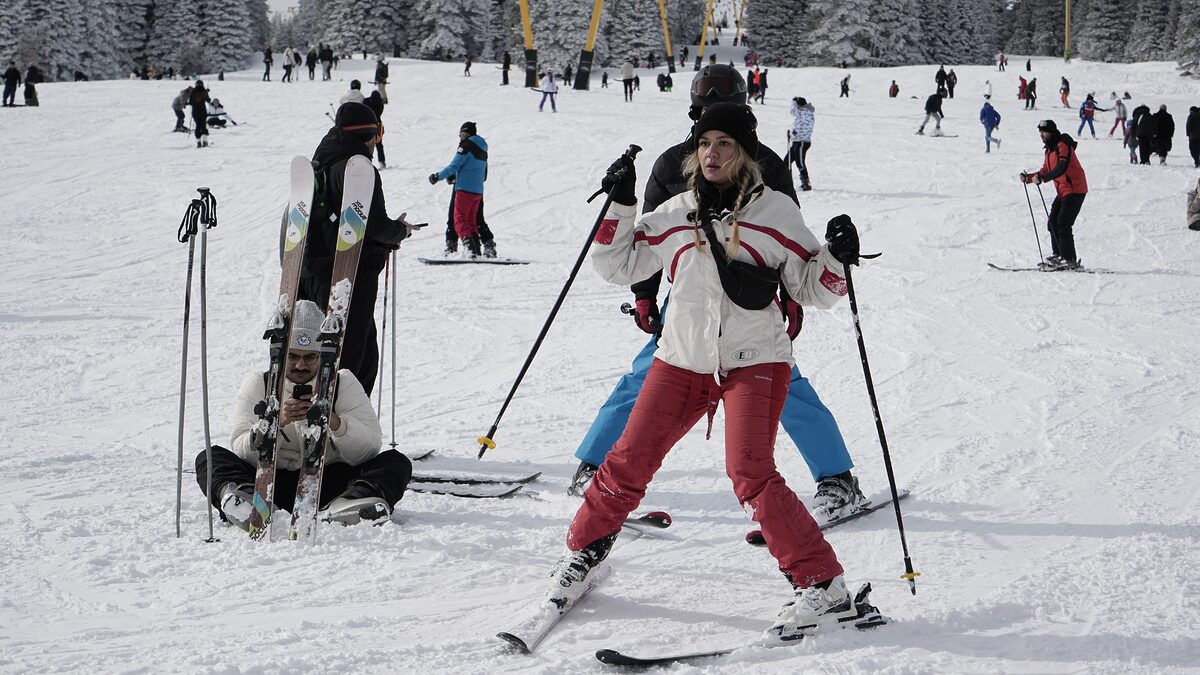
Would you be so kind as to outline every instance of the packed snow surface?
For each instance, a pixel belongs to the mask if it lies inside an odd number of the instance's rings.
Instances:
[[[575,449],[597,409],[646,337],[618,309],[631,295],[583,268],[482,462],[474,457],[596,219],[600,202],[585,203],[609,164],[632,142],[645,148],[636,165],[643,182],[657,154],[686,135],[689,71],[676,74],[674,92],[659,93],[648,70],[632,103],[623,102],[620,86],[559,93],[558,113],[536,111],[540,94],[499,84],[500,72],[483,63],[463,78],[460,64],[393,60],[383,179],[389,212],[432,225],[403,245],[389,282],[399,287],[396,365],[385,364],[384,437],[406,452],[438,450],[417,472],[544,473],[521,497],[494,501],[408,493],[385,526],[325,527],[314,546],[256,542],[220,522],[208,544],[208,511],[191,473],[183,477],[182,537],[175,534],[176,443],[187,248],[176,240],[177,223],[200,185],[219,199],[219,225],[207,237],[207,333],[212,441],[225,444],[231,401],[241,379],[267,363],[262,331],[276,303],[278,220],[287,198],[289,159],[310,154],[331,122],[326,116],[351,79],[371,80],[373,62],[343,61],[333,82],[262,83],[257,71],[205,79],[241,126],[212,131],[209,149],[171,130],[170,100],[186,83],[129,81],[43,84],[40,107],[0,111],[0,242],[0,342],[8,366],[0,419],[0,672],[320,672],[599,672],[594,650],[609,647],[645,653],[739,645],[764,630],[791,590],[765,551],[742,543],[752,524],[739,508],[724,474],[721,416],[711,442],[698,427],[669,455],[638,512],[661,509],[675,517],[667,538],[623,537],[610,558],[615,572],[529,656],[510,654],[493,636],[539,595],[579,500],[565,495]],[[1042,94],[1038,112],[1022,111],[1015,85],[1025,58],[1012,57],[1013,68],[960,67],[956,98],[945,102],[947,139],[915,136],[936,66],[853,71],[851,98],[837,98],[841,69],[770,69],[767,103],[755,106],[762,141],[783,152],[790,97],[803,95],[816,105],[811,192],[800,194],[805,219],[819,237],[831,216],[848,212],[860,228],[863,250],[884,252],[854,271],[861,321],[898,484],[911,490],[903,518],[919,592],[909,595],[894,514],[886,509],[829,533],[852,587],[867,580],[893,625],[870,632],[837,631],[784,649],[750,648],[723,659],[675,666],[680,672],[1063,673],[1198,672],[1200,663],[1200,492],[1197,488],[1200,234],[1186,229],[1184,193],[1197,182],[1182,128],[1189,106],[1200,104],[1200,83],[1178,77],[1172,64],[1113,65],[1034,59]],[[1035,122],[1048,117],[1074,133],[1078,109],[1056,106],[1060,75],[1108,108],[1110,91],[1132,93],[1128,106],[1168,104],[1179,129],[1168,165],[1131,166],[1105,112],[1078,149],[1091,189],[1075,231],[1083,264],[1111,274],[998,273],[985,264],[1028,266],[1050,251],[1039,194],[1015,178],[1043,161]],[[795,349],[801,367],[841,424],[867,493],[888,486],[847,302],[829,311],[810,311]],[[473,120],[491,147],[485,210],[502,255],[533,260],[527,266],[424,266],[416,257],[440,255],[449,188],[425,179],[450,161],[462,121]],[[184,454],[187,469],[204,443],[200,389],[199,294],[194,292]],[[993,84],[1004,146],[986,155],[978,115],[985,78]],[[781,435],[776,459],[791,487],[809,497],[814,483],[792,442]],[[892,78],[901,97],[885,97]]]

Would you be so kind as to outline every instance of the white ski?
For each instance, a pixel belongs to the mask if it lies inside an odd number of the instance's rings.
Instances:
[[[538,602],[523,620],[510,630],[498,633],[497,636],[523,653],[532,653],[540,643],[566,614],[593,590],[595,586],[608,577],[612,571],[611,566],[606,563],[602,563],[591,572],[584,591],[575,601],[562,607],[545,599]]]

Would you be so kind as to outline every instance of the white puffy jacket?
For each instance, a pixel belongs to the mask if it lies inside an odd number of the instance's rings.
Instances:
[[[815,110],[811,103],[807,103],[803,106],[798,105],[793,99],[790,106],[790,111],[793,117],[793,123],[790,133],[790,138],[792,142],[811,142],[812,135],[815,123]]]
[[[766,363],[793,363],[791,344],[781,312],[776,303],[759,310],[747,310],[734,303],[725,293],[704,232],[686,218],[697,207],[693,195],[689,192],[675,196],[635,222],[637,207],[613,203],[594,241],[593,266],[603,279],[622,286],[646,279],[662,268],[673,285],[664,327],[656,357],[669,364],[695,372],[719,374],[737,368]],[[798,206],[785,195],[765,188],[739,212],[740,245],[733,258],[752,264],[776,268],[783,264],[783,282],[788,292],[799,304],[829,308],[847,293],[841,265],[805,226]],[[713,227],[717,236],[727,240],[731,230],[730,213]],[[699,230],[702,250],[697,251],[695,231]]]
[[[327,463],[342,462],[356,466],[378,455],[382,444],[382,433],[378,419],[362,386],[349,370],[339,370],[337,394],[334,404],[334,411],[342,422],[336,431],[331,431],[331,442],[326,458]],[[237,395],[231,421],[231,450],[241,458],[253,464],[258,462],[258,453],[251,440],[251,428],[259,419],[253,408],[266,397],[263,373],[253,373],[244,380]],[[298,470],[301,465],[301,423],[294,422],[281,429],[276,448],[276,464],[279,469]],[[284,399],[290,398],[295,384],[285,380]],[[315,378],[310,384],[316,386]]]

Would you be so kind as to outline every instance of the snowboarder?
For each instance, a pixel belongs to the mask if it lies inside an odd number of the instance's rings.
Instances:
[[[750,309],[750,299],[718,280],[718,267],[726,257],[744,264],[783,268],[782,285],[802,303],[830,308],[845,294],[842,264],[858,259],[858,235],[848,215],[830,220],[824,248],[806,227],[795,202],[763,185],[754,158],[758,144],[755,118],[747,105],[719,103],[707,106],[692,130],[693,148],[684,171],[692,176],[693,187],[637,221],[633,163],[625,157],[615,162],[605,183],[611,195],[610,224],[597,233],[592,260],[599,275],[611,283],[630,283],[672,266],[677,307],[666,316],[667,326],[626,429],[587,490],[567,534],[565,550],[551,573],[547,601],[572,601],[586,589],[593,570],[606,558],[627,514],[636,508],[662,459],[691,427],[723,403],[726,409],[726,449],[734,492],[746,512],[761,525],[769,549],[794,591],[765,635],[772,639],[796,639],[817,627],[859,615],[844,581],[841,563],[798,497],[787,487],[774,464],[774,439],[787,391],[793,357],[783,324],[771,303]],[[702,307],[710,307],[724,317],[719,337]],[[617,181],[611,178],[612,170],[624,167],[627,173]],[[759,289],[774,299],[778,283]],[[722,355],[754,353],[741,362]],[[635,236],[649,238],[635,246]],[[753,344],[753,352],[736,352]]]
[[[4,84],[3,95],[3,107],[15,107],[16,88],[21,84],[22,80],[20,72],[16,66],[15,61],[10,60],[8,66],[3,75]]]
[[[349,525],[358,523],[363,517],[375,519],[389,516],[402,497],[413,471],[409,458],[394,449],[383,451],[380,424],[367,393],[351,372],[343,369],[337,373],[338,385],[329,424],[333,440],[327,452],[321,487],[321,519]],[[295,303],[291,339],[286,359],[284,388],[279,415],[279,431],[275,453],[276,470],[273,505],[291,512],[302,461],[302,429],[309,409],[320,362],[319,337],[324,316],[316,303],[301,299]],[[255,408],[267,399],[267,377],[258,370],[246,376],[236,396],[231,417],[230,449],[212,445],[212,495],[205,494],[224,520],[246,531],[249,527],[258,455],[251,430],[260,420]],[[195,458],[196,478],[202,493],[207,489],[209,464],[204,450]],[[299,385],[305,385],[310,390],[297,392]]]
[[[388,82],[389,72],[389,66],[383,52],[378,52],[374,78],[376,88],[384,105],[388,103],[386,88]]]
[[[555,76],[552,71],[548,71],[542,74],[543,79],[542,84],[541,91],[543,95],[538,106],[538,111],[542,112],[545,103],[548,99],[551,104],[552,112],[557,112],[556,107],[556,95],[558,90],[558,86],[555,81]]]
[[[1076,136],[1081,136],[1085,125],[1089,128],[1093,139],[1096,139],[1094,124],[1095,111],[1107,111],[1108,109],[1101,108],[1096,104],[1093,94],[1088,93],[1084,102],[1081,105],[1079,112],[1080,120],[1079,128],[1077,130]]]
[[[1193,159],[1196,168],[1200,168],[1200,107],[1191,106],[1185,125],[1185,132],[1188,139],[1189,149],[1190,154]]]
[[[208,146],[207,117],[207,105],[210,100],[209,92],[205,87],[203,81],[198,79],[193,86],[189,101],[193,123],[193,130],[196,140],[196,147],[199,148]]]
[[[804,458],[817,485],[814,510],[827,517],[837,517],[846,514],[866,501],[851,470],[853,463],[836,421],[805,377],[793,366],[787,401],[784,407],[781,424]],[[662,312],[656,299],[663,274],[656,273],[632,285],[636,303],[635,326],[652,337],[633,361],[631,372],[622,377],[600,410],[574,455],[580,461],[568,492],[577,495],[582,493],[626,426],[634,404],[658,348],[661,317],[668,303],[664,300]],[[708,106],[722,102],[744,104],[747,100],[746,83],[734,67],[710,64],[697,72],[691,84],[689,119],[697,120]],[[681,171],[682,160],[693,150],[693,138],[690,134],[684,141],[666,150],[657,158],[644,192],[642,213],[649,213],[673,197],[687,191],[688,180]],[[764,144],[759,143],[755,159],[766,186],[797,201],[789,166]],[[803,317],[802,308],[790,297],[780,297],[788,338],[795,340],[800,331]]]
[[[980,112],[980,120],[985,128],[985,152],[990,154],[990,146],[994,141],[999,149],[1001,144],[1001,139],[993,136],[993,131],[998,128],[1001,120],[1001,114],[990,104],[990,96],[985,96],[985,101]]]
[[[1173,146],[1173,137],[1175,130],[1175,124],[1173,118],[1167,111],[1167,107],[1164,103],[1153,116],[1155,125],[1154,144],[1155,153],[1160,156],[1160,165],[1165,165],[1167,157]]]
[[[927,99],[924,106],[925,116],[917,132],[917,135],[924,135],[924,130],[927,124],[931,119],[935,121],[935,129],[933,132],[934,137],[944,135],[940,127],[940,123],[944,116],[942,109],[942,100],[945,95],[942,91],[931,94]]]
[[[1024,183],[1040,184],[1054,180],[1057,194],[1052,203],[1047,225],[1052,245],[1052,253],[1040,266],[1050,271],[1079,269],[1080,265],[1077,255],[1073,234],[1073,226],[1086,196],[1088,190],[1085,172],[1077,156],[1075,141],[1068,136],[1059,132],[1053,120],[1044,120],[1038,124],[1038,129],[1045,148],[1045,157],[1041,170],[1021,173],[1020,178]]]
[[[180,92],[173,100],[171,106],[176,118],[176,123],[173,131],[186,133],[188,131],[184,123],[185,119],[184,107],[189,105],[190,101],[190,97],[193,90],[193,86],[188,86],[180,91]]]
[[[337,111],[334,126],[329,129],[314,152],[312,161],[322,193],[314,198],[314,214],[311,220],[298,296],[324,305],[329,297],[338,223],[329,220],[329,215],[336,214],[341,209],[345,163],[356,154],[371,159],[376,143],[382,140],[384,130],[374,112],[363,103],[344,103]],[[353,291],[339,365],[354,374],[369,395],[378,373],[378,344],[374,314],[379,276],[391,252],[425,224],[410,224],[405,220],[406,212],[396,219],[388,218],[381,180],[377,170],[372,167],[374,175],[374,192],[366,223],[365,239],[353,286]],[[325,214],[319,214],[321,201]]]
[[[471,258],[479,257],[496,258],[494,237],[484,218],[484,183],[487,178],[488,147],[485,139],[478,135],[476,122],[468,121],[460,125],[459,142],[455,156],[445,168],[429,176],[430,185],[434,185],[442,179],[454,184],[446,233],[445,256],[456,253],[459,239],[463,242]]]
[[[792,118],[792,125],[788,132],[790,142],[789,159],[795,163],[799,171],[801,180],[801,190],[808,191],[812,190],[806,159],[806,154],[811,145],[811,139],[815,121],[815,109],[804,97],[797,97],[792,100],[790,107]]]

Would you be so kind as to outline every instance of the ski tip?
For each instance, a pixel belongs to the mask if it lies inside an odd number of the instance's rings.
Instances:
[[[765,546],[766,544],[765,538],[760,530],[754,530],[749,532],[748,532],[745,538],[746,542],[754,546]]]
[[[660,528],[668,528],[673,522],[671,517],[668,513],[661,511],[655,511],[647,513],[641,520]]]
[[[629,662],[620,652],[610,649],[600,649],[595,652],[595,658],[602,663],[610,665],[625,665]]]
[[[520,653],[527,654],[531,653],[531,649],[527,645],[524,640],[510,633],[504,632],[500,632],[496,636]]]

